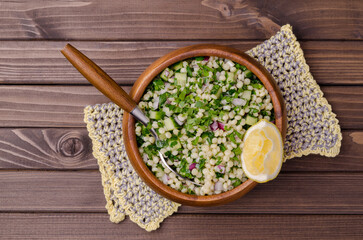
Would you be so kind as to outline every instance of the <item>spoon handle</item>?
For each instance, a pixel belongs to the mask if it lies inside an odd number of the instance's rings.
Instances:
[[[73,66],[93,85],[113,102],[126,111],[130,113],[134,110],[137,105],[133,99],[107,74],[97,65],[78,50],[68,43],[63,50],[61,50],[62,53]]]

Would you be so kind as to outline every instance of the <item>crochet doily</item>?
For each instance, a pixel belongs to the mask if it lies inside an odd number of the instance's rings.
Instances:
[[[106,206],[112,222],[119,223],[128,215],[132,221],[148,231],[154,230],[158,228],[160,223],[168,216],[175,212],[180,205],[158,195],[145,184],[139,177],[134,170],[128,158],[123,143],[122,128],[122,122],[123,110],[113,103],[85,107],[85,120],[89,134],[93,144],[93,154],[98,161],[99,167],[102,177],[102,182],[107,203]]]
[[[296,157],[313,153],[333,157],[339,153],[342,137],[340,128],[335,115],[319,87],[313,78],[305,61],[302,50],[293,33],[290,25],[284,25],[278,33],[268,40],[247,52],[251,56],[258,60],[273,75],[281,90],[286,103],[288,122],[285,144],[285,159]],[[98,161],[105,196],[107,202],[106,206],[112,222],[119,223],[128,215],[132,221],[148,231],[156,230],[165,218],[176,212],[180,204],[175,203],[160,196],[143,183],[130,164],[124,148],[121,128],[123,111],[116,105],[112,103],[87,106],[84,111],[88,131],[93,144],[93,154]]]
[[[310,72],[299,43],[293,33],[291,25],[284,25],[279,32],[268,40],[247,52],[251,56],[263,65],[273,76],[281,90],[286,106],[288,120],[286,138],[284,145],[285,156],[285,160],[314,153],[326,156],[333,157],[339,154],[342,137],[341,130],[335,115],[332,111],[331,106],[323,96],[323,93]]]

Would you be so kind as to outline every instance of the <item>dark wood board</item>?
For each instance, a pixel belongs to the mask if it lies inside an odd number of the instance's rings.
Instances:
[[[26,127],[33,126],[37,127],[46,126],[61,126],[74,127],[85,126],[83,110],[85,106],[101,103],[111,102],[95,88],[91,86],[0,86],[0,126],[4,127],[9,126],[19,126]],[[126,87],[127,92],[132,88]]]
[[[238,213],[309,214],[363,214],[363,203],[361,199],[363,192],[363,173],[322,173],[281,173],[277,179],[269,183],[259,185],[245,196],[236,201],[226,205],[216,207],[204,208],[189,207],[185,206],[181,207],[179,212],[184,213],[229,213],[234,214]],[[0,212],[105,212],[105,200],[101,183],[101,177],[99,171],[0,171]]]
[[[10,129],[6,128],[0,128],[0,169],[60,169],[62,170],[67,169],[71,170],[78,169],[98,169],[97,161],[92,154],[92,144],[87,132],[86,128],[79,129],[65,128],[58,129],[56,128],[47,129],[37,128]]]
[[[83,108],[88,105],[111,102],[107,98],[102,95],[98,90],[91,86],[13,86],[0,86],[0,127],[85,127],[83,112]],[[333,111],[337,114],[340,124],[343,129],[363,129],[363,107],[362,109],[363,100],[362,96],[363,90],[363,86],[324,86],[322,89],[328,101],[332,106]],[[126,92],[130,90],[130,87],[125,87]]]
[[[24,128],[20,129],[0,128],[0,169],[17,170],[33,169],[44,170],[55,170],[98,169],[97,161],[92,155],[92,145],[86,128]],[[341,151],[338,157],[333,158],[325,157],[318,155],[311,155],[289,160],[283,165],[282,172],[332,172],[339,171],[350,172],[363,171],[363,131],[353,131],[347,130],[343,132],[343,138]]]
[[[65,1],[19,0],[21,1],[0,1],[0,239],[202,239],[363,239],[363,109],[363,0],[290,1],[286,0],[201,0],[139,1],[131,0],[117,1],[105,0]],[[165,220],[160,229],[149,234],[128,219],[119,225],[111,223],[105,208],[106,203],[96,160],[92,155],[92,146],[83,121],[83,109],[85,105],[109,102],[80,75],[65,59],[59,51],[69,41],[105,69],[120,85],[130,87],[147,66],[159,57],[177,48],[198,43],[212,43],[226,45],[245,51],[257,45],[275,34],[281,26],[288,23],[292,25],[311,71],[338,117],[343,130],[341,154],[336,159],[313,155],[292,159],[285,163],[277,179],[269,183],[259,185],[243,198],[224,206],[209,208],[180,207],[179,212]]]
[[[46,240],[53,239],[61,240],[66,239],[84,240],[101,239],[119,239],[138,240],[145,239],[152,240],[175,239],[207,240],[214,239],[290,239],[317,239],[321,240],[328,239],[361,239],[363,232],[363,215],[357,215],[239,215],[213,214],[209,215],[191,214],[177,214],[167,219],[161,224],[161,228],[150,233],[140,228],[128,219],[118,224],[109,223],[107,214],[91,213],[65,213],[61,214],[47,213],[1,213],[0,218],[0,235],[6,239],[42,239]]]
[[[305,39],[362,39],[363,2],[359,0],[343,1],[335,0],[313,1],[292,1],[286,0],[260,1],[250,0],[246,1],[214,0],[190,1],[186,0],[154,1],[136,2],[132,0],[116,1],[109,1],[95,0],[70,2],[66,1],[8,1],[2,2],[0,6],[0,17],[2,21],[0,32],[1,39],[22,39],[26,40],[39,39],[53,39],[62,40],[66,39],[101,40],[159,39],[167,40],[192,39],[265,39],[272,35],[283,25],[287,23],[293,25],[298,37]]]
[[[101,174],[97,171],[91,171],[75,172],[69,171],[65,172],[59,171],[5,171],[0,172],[1,183],[0,187],[1,191],[0,200],[0,204],[4,207],[0,211],[13,211],[18,212],[25,211],[36,212],[40,211],[75,212],[84,212],[105,211],[106,202],[103,193]]]
[[[89,83],[64,57],[59,51],[68,43],[64,41],[0,41],[0,83],[5,84],[63,84],[72,85]],[[111,77],[120,84],[133,84],[141,73],[156,59],[171,51],[184,46],[202,43],[212,43],[226,45],[245,51],[263,42],[262,40],[254,41],[237,41],[204,40],[200,41],[164,41],[120,42],[94,42],[84,41],[71,43],[102,67]],[[363,42],[359,41],[302,41],[301,46],[304,52],[306,60],[314,77],[319,84],[326,85],[352,85],[363,84]]]

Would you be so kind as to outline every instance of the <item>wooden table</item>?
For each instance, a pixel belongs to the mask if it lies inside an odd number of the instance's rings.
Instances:
[[[245,1],[223,0],[183,1],[135,1],[131,0],[115,1],[88,0],[68,1],[1,1],[0,6],[0,215],[0,239],[266,239],[363,239],[363,0],[280,1]],[[140,73],[155,59],[176,48],[197,43],[211,43],[224,44],[243,50],[247,50],[267,39],[286,23],[290,23],[301,44],[311,71],[339,119],[343,133],[343,143],[340,155],[334,159],[315,155],[289,160],[283,167],[282,173],[275,181],[258,186],[246,196],[235,202],[221,207],[205,208],[181,207],[178,213],[164,221],[160,229],[150,234],[127,219],[122,224],[112,224],[105,210],[105,202],[98,168],[83,121],[84,105],[109,102],[92,86],[63,58],[59,51],[67,42],[71,42],[96,62],[123,86],[131,86]]]

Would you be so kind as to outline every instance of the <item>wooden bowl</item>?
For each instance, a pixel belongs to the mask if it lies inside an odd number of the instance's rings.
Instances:
[[[279,88],[273,78],[265,68],[255,60],[246,54],[236,49],[224,46],[208,44],[202,44],[198,45],[194,45],[178,49],[165,55],[154,62],[142,73],[133,86],[130,95],[138,104],[146,88],[155,77],[167,67],[179,61],[198,56],[214,56],[226,58],[245,66],[250,70],[261,80],[271,97],[275,114],[275,123],[285,139],[287,121],[285,105]],[[156,192],[165,197],[171,200],[182,204],[196,206],[211,206],[224,204],[230,202],[239,198],[248,192],[258,184],[250,179],[237,187],[229,191],[215,195],[205,196],[199,196],[182,193],[162,183],[149,169],[144,162],[141,156],[137,145],[135,131],[135,120],[130,114],[125,112],[123,119],[123,131],[125,147],[129,158],[135,170],[145,183]]]

